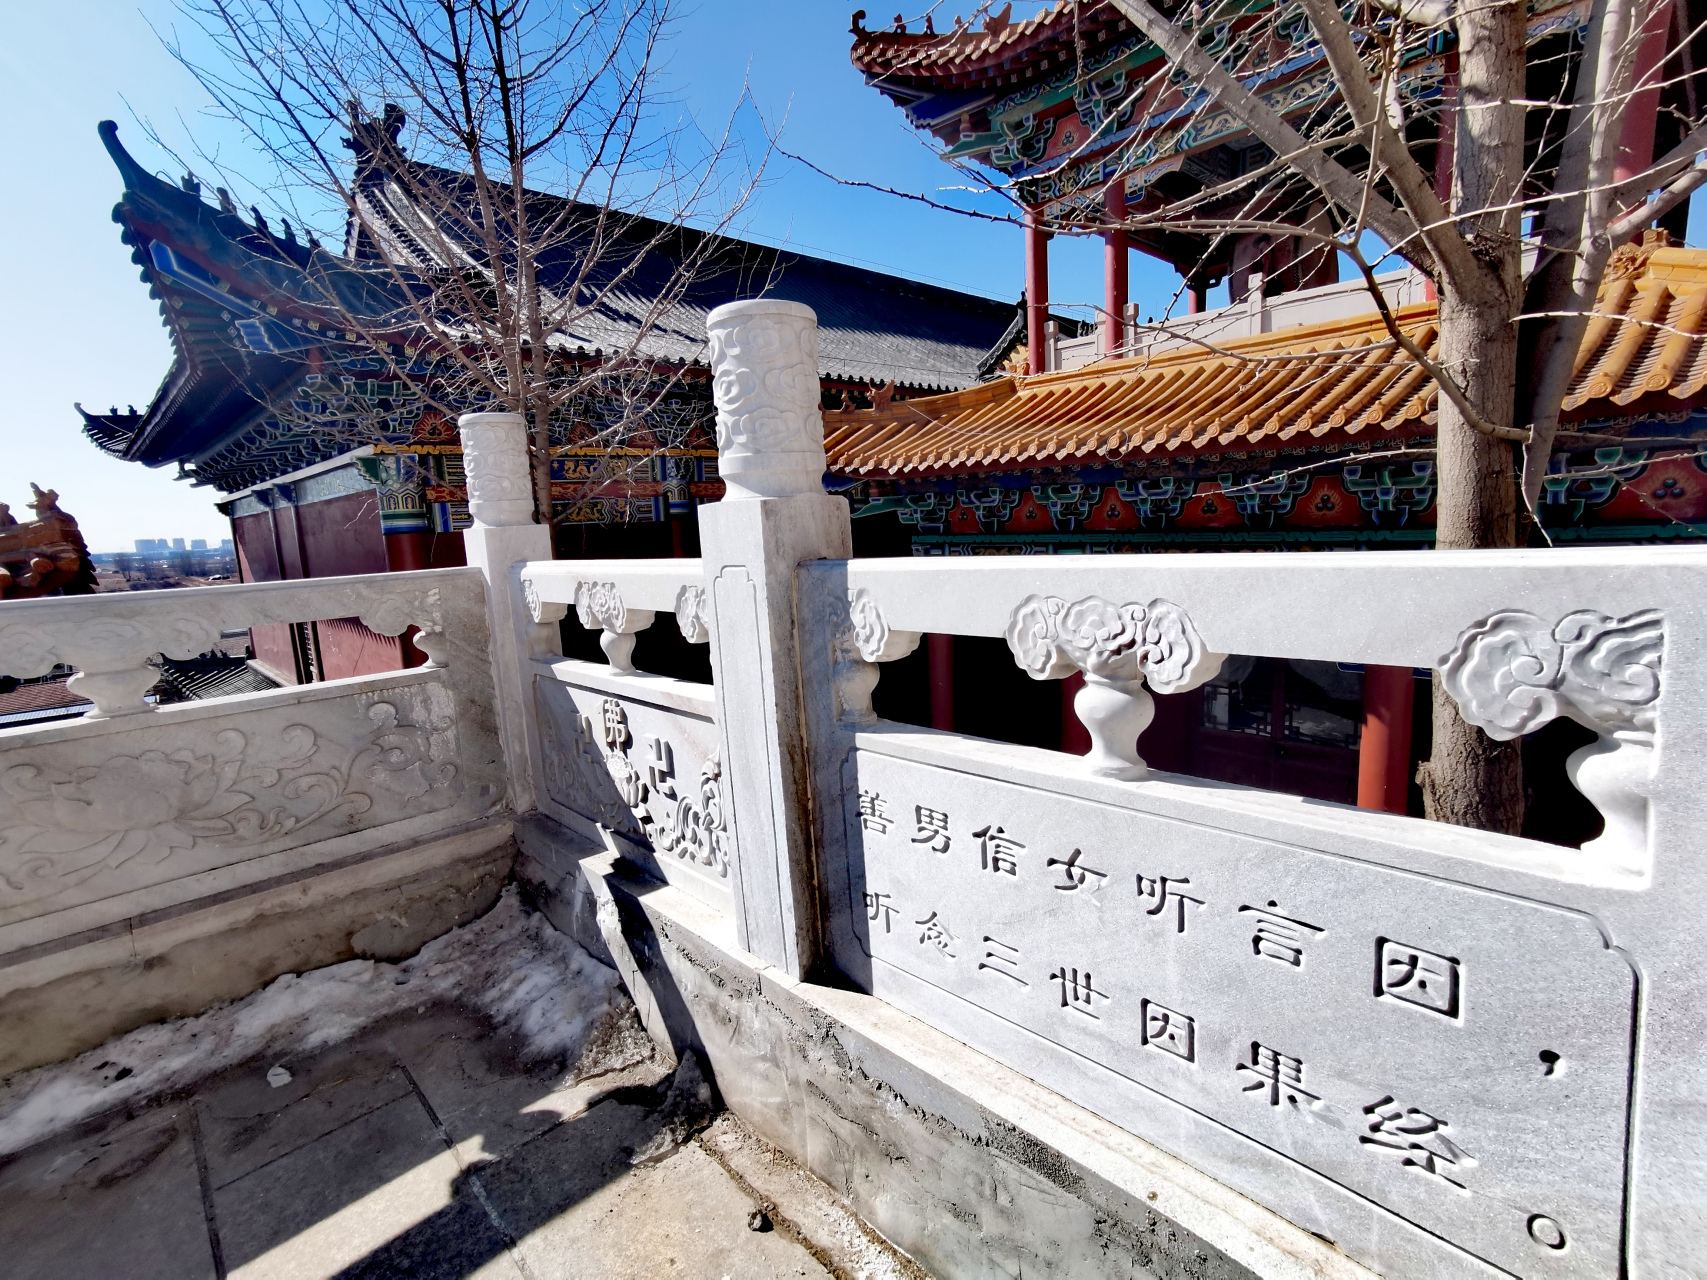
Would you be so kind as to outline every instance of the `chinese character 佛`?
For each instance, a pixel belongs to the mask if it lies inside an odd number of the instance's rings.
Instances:
[[[1017,855],[1027,847],[1006,834],[1002,827],[987,825],[972,834],[980,841],[981,867],[993,873],[1004,873],[1017,878]]]
[[[1081,850],[1075,848],[1066,859],[1050,857],[1045,864],[1049,867],[1061,866],[1062,882],[1053,886],[1057,891],[1072,892],[1084,887],[1090,895],[1099,891],[1107,877],[1105,873],[1080,864]]]
[[[1060,983],[1061,1007],[1073,1009],[1092,1018],[1100,1017],[1092,1008],[1093,998],[1108,1001],[1107,994],[1093,988],[1091,972],[1088,968],[1084,970],[1064,966],[1049,975],[1050,980]]]
[[[951,840],[949,833],[949,815],[945,812],[920,805],[915,807],[916,834],[911,838],[913,843],[926,844],[934,853],[943,854],[949,851]]]
[[[1201,909],[1205,901],[1180,891],[1179,886],[1191,884],[1188,877],[1147,877],[1140,873],[1137,877],[1137,890],[1140,901],[1153,901],[1154,905],[1148,908],[1144,914],[1152,916],[1161,916],[1171,901],[1176,905],[1176,932],[1184,934],[1186,925],[1185,904],[1191,902]]]
[[[1301,966],[1304,955],[1304,945],[1309,935],[1324,933],[1323,929],[1272,910],[1245,905],[1239,908],[1240,913],[1251,913],[1256,923],[1252,939],[1253,954],[1266,957],[1296,967]],[[1277,908],[1277,901],[1269,900],[1267,908]]]
[[[937,912],[931,911],[926,918],[914,921],[923,928],[919,938],[920,944],[933,946],[948,958],[955,958],[956,953],[951,950],[952,945],[958,940],[950,931]]]
[[[859,812],[862,829],[886,835],[893,822],[880,795],[873,791],[861,789],[858,794]]]
[[[978,966],[979,971],[987,969],[1008,978],[1023,987],[1030,986],[1027,982],[1019,977],[1017,971],[1020,958],[1019,948],[1007,945],[987,935],[982,939],[986,946],[985,954]]]
[[[1242,1078],[1248,1075],[1251,1079],[1241,1087],[1243,1092],[1266,1091],[1270,1106],[1279,1106],[1283,1093],[1287,1101],[1295,1105],[1302,1099],[1310,1103],[1320,1102],[1319,1096],[1303,1089],[1304,1063],[1298,1058],[1289,1056],[1256,1042],[1251,1042],[1250,1062],[1236,1065],[1236,1074]]]
[[[869,920],[875,922],[882,914],[885,934],[891,932],[891,920],[896,909],[889,901],[892,895],[885,893],[864,893],[864,900]]]
[[[1389,1095],[1362,1109],[1370,1119],[1367,1134],[1359,1137],[1360,1143],[1389,1150],[1400,1155],[1402,1164],[1468,1194],[1468,1188],[1447,1173],[1476,1165],[1476,1161],[1446,1137],[1447,1123],[1417,1108],[1403,1108]]]

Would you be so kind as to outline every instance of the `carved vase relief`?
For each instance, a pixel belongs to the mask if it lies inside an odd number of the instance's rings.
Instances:
[[[253,849],[303,834],[310,828],[328,835],[340,824],[351,828],[372,811],[381,822],[454,805],[461,792],[457,764],[435,749],[434,734],[451,726],[403,724],[393,703],[375,702],[366,709],[369,728],[354,748],[343,747],[307,724],[291,723],[262,739],[233,727],[214,732],[206,745],[115,754],[91,765],[14,764],[0,772],[0,911],[52,898],[87,880],[133,863],[164,868],[197,851]]]
[[[891,630],[878,603],[867,589],[856,588],[848,592],[845,614],[831,632],[831,683],[838,721],[849,728],[874,724],[878,720],[871,706],[871,697],[880,677],[876,663],[899,660],[916,650],[923,633]]]
[[[1085,675],[1085,685],[1074,698],[1074,708],[1093,740],[1086,766],[1097,776],[1133,781],[1148,772],[1135,743],[1155,713],[1145,682],[1160,693],[1192,690],[1214,677],[1226,655],[1209,652],[1184,609],[1166,600],[1116,605],[1095,596],[1069,603],[1059,598],[1033,595],[1023,600],[1010,617],[1005,637],[1018,664],[1037,680],[1063,679],[1077,670]]]
[[[1464,630],[1452,651],[1439,660],[1442,681],[1466,720],[1501,742],[1520,737],[1563,715],[1598,733],[1600,740],[1575,752],[1566,763],[1570,779],[1604,816],[1605,832],[1582,847],[1615,874],[1645,876],[1649,865],[1649,791],[1658,749],[1658,711],[1665,632],[1663,613],[1652,609],[1617,619],[1589,610],[1573,612],[1554,624],[1528,611],[1500,611]]]
[[[600,646],[612,668],[624,674],[637,674],[632,658],[637,632],[652,624],[654,611],[626,609],[615,583],[581,581],[576,584],[574,595],[577,617],[584,628],[601,630]]]

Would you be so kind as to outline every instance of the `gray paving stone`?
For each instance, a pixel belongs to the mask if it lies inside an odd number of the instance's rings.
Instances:
[[[219,1188],[346,1125],[362,1115],[413,1093],[406,1077],[384,1047],[371,1045],[364,1040],[307,1058],[282,1062],[293,1078],[275,1089],[265,1078],[273,1062],[256,1062],[221,1075],[197,1092],[197,1100],[211,1185]]]
[[[0,1272],[10,1280],[81,1280],[85,1277],[123,1277],[127,1280],[202,1280],[215,1274],[186,1108],[152,1110],[130,1120],[120,1119],[101,1131],[43,1144],[0,1165]]]
[[[482,1263],[503,1259],[503,1239],[462,1186],[462,1172],[413,1093],[383,1106],[215,1191],[215,1209],[230,1275],[248,1280],[298,1280],[342,1274],[458,1276],[473,1274]],[[413,1270],[398,1269],[406,1258],[420,1264]]]

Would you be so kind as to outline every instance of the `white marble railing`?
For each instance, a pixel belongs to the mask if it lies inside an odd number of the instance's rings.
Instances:
[[[684,639],[696,645],[710,641],[700,560],[684,559],[659,560],[557,561],[529,563],[518,572],[530,613],[536,623],[556,622],[573,608],[582,627],[602,632],[600,644],[612,668],[633,675],[632,655],[636,634],[652,625],[659,613],[672,613]]]
[[[1371,314],[1376,310],[1366,284],[1360,278],[1265,298],[1260,274],[1252,274],[1245,296],[1217,310],[1147,322],[1139,319],[1141,306],[1130,304],[1124,322],[1124,346],[1115,358],[1154,354],[1190,345],[1214,346],[1235,339],[1282,331],[1297,327]],[[1100,331],[1075,339],[1054,338],[1052,352],[1046,355],[1047,369],[1067,371],[1085,367],[1104,357]],[[1376,278],[1388,305],[1395,308],[1427,301],[1426,280],[1413,269],[1383,274]]]
[[[542,808],[732,913],[739,945],[795,978],[820,964],[1192,1163],[1390,1276],[1664,1274],[1691,1270],[1700,1235],[1697,1152],[1707,1136],[1696,1029],[1707,1015],[1707,978],[1689,922],[1707,895],[1707,796],[1695,781],[1707,749],[1707,623],[1692,603],[1707,592],[1707,551],[1691,547],[1522,552],[852,560],[846,506],[819,491],[812,319],[794,303],[746,303],[713,314],[713,371],[728,499],[701,509],[702,561],[527,564],[514,571],[530,629],[576,605],[603,637],[609,663],[571,662],[529,644]],[[1434,668],[1467,720],[1506,740],[1568,716],[1598,736],[1571,759],[1570,777],[1605,817],[1605,833],[1578,849],[1152,771],[1136,751],[1154,691],[1185,691],[1210,680],[1226,653]],[[911,653],[925,633],[1001,638],[1033,679],[1086,678],[1074,704],[1094,743],[1083,757],[886,722],[870,706],[883,664]],[[632,670],[633,634],[672,609],[689,638],[710,640],[715,686],[688,685]],[[1344,288],[1311,305],[1350,305]]]
[[[79,670],[72,680],[98,708],[81,718],[0,730],[0,965],[154,913],[179,911],[397,845],[426,841],[501,806],[506,780],[492,717],[493,694],[481,573],[472,568],[35,600],[0,605],[0,671],[27,677],[65,662]],[[159,673],[146,664],[154,653],[187,659],[218,646],[222,631],[353,616],[383,635],[419,627],[416,642],[432,659],[425,667],[151,708],[141,697]]]
[[[380,635],[395,636],[418,626],[414,642],[436,666],[442,663],[448,592],[479,592],[479,577],[464,570],[438,570],[406,575],[384,574],[288,582],[217,585],[197,590],[114,593],[17,601],[0,605],[0,673],[22,678],[43,675],[62,662],[77,670],[68,685],[94,703],[93,719],[150,711],[144,696],[160,675],[148,662],[157,655],[186,660],[220,647],[222,633],[260,625],[354,617]]]

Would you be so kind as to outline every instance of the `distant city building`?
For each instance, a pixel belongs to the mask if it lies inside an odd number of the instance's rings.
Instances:
[[[187,549],[183,538],[176,538],[172,540],[171,549],[176,552],[182,552]]]
[[[208,545],[206,539],[192,539],[189,545],[191,551],[204,551],[208,549]]]

